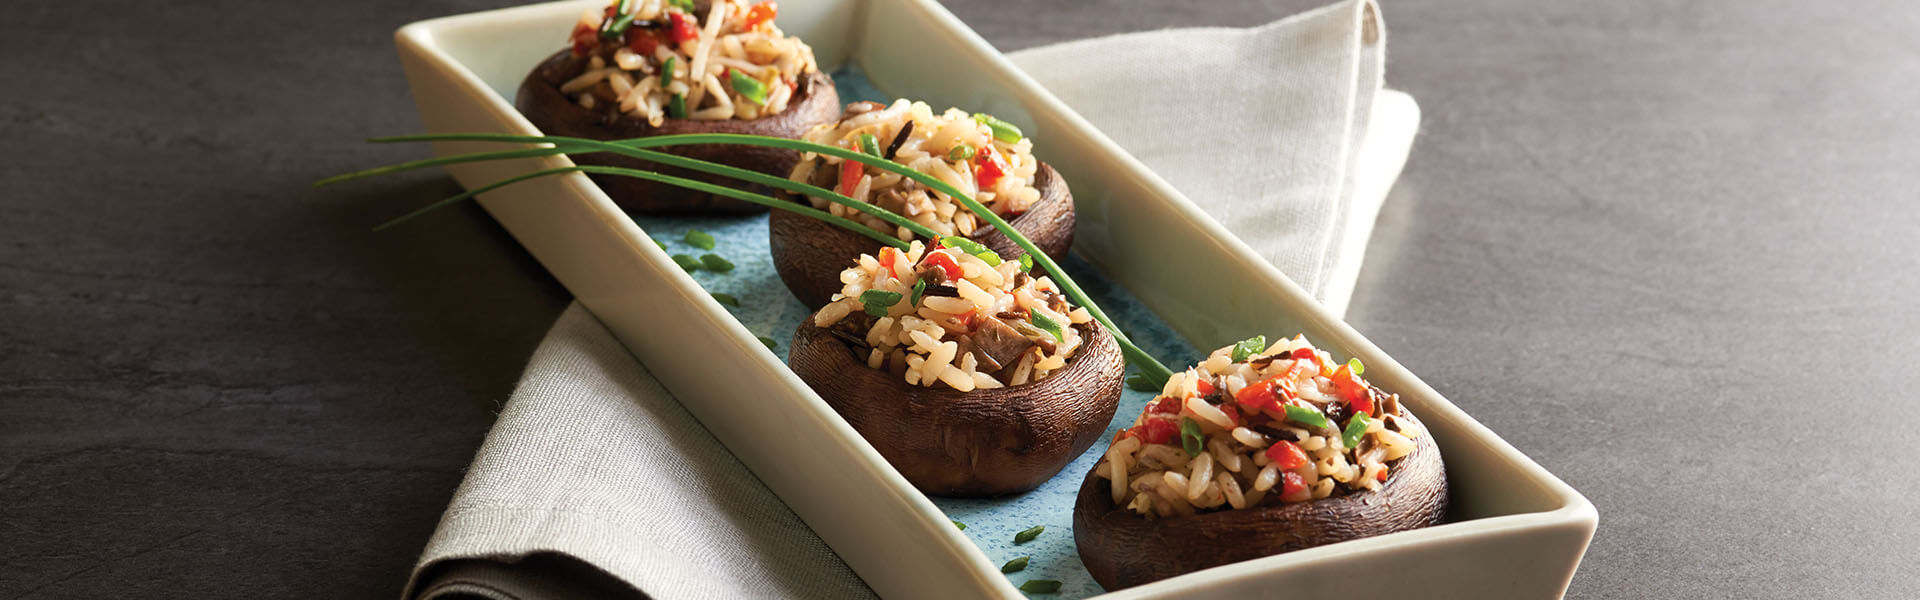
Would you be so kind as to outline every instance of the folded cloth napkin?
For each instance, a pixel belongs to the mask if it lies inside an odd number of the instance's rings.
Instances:
[[[577,304],[566,310],[539,348],[431,538],[405,591],[405,597],[558,598],[606,596],[606,585],[656,598],[869,597],[873,593],[794,514],[685,411],[588,311]],[[1345,311],[1373,219],[1406,157],[1419,117],[1411,97],[1381,89],[1384,33],[1371,0],[1350,0],[1253,29],[1188,29],[1129,34],[1026,50],[1012,55],[1016,63],[1336,312]],[[1192,90],[1193,103],[1177,111],[1106,92],[1115,88]],[[1141,64],[1181,64],[1180,69],[1139,69]]]

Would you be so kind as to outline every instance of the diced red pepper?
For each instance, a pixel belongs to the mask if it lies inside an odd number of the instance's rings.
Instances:
[[[1299,474],[1290,471],[1282,473],[1282,483],[1281,494],[1283,498],[1300,494],[1306,491],[1304,480]]]
[[[1347,365],[1341,365],[1334,373],[1331,379],[1339,396],[1347,401],[1356,412],[1363,412],[1373,415],[1375,411],[1368,387],[1358,376],[1353,374]]]
[[[1160,397],[1150,402],[1146,407],[1145,412],[1149,414],[1177,414],[1183,409],[1183,402],[1174,398],[1166,397]]]
[[[1210,383],[1210,381],[1204,378],[1197,379],[1196,390],[1199,395],[1204,396],[1212,394],[1216,389],[1214,385]]]
[[[644,57],[652,57],[660,42],[658,35],[654,30],[637,27],[632,27],[627,31],[628,41],[628,49]]]
[[[964,272],[957,262],[945,253],[939,252],[931,252],[923,262],[929,265],[940,268],[946,281],[955,281],[963,278]]]
[[[1244,408],[1253,410],[1272,409],[1278,410],[1281,404],[1295,395],[1292,380],[1288,374],[1282,374],[1248,385],[1235,395],[1235,399]]]
[[[837,191],[844,195],[851,195],[864,173],[864,164],[853,160],[844,160],[841,164],[839,182]]]
[[[1381,482],[1385,482],[1388,478],[1388,467],[1383,465],[1377,476],[1377,480]]]
[[[982,189],[991,187],[1005,175],[1005,170],[989,144],[981,147],[976,154],[974,161],[974,173],[977,186]]]
[[[769,1],[752,6],[744,20],[744,26],[746,30],[752,31],[773,20],[777,14],[778,8],[777,2]]]
[[[572,54],[576,56],[586,56],[592,52],[596,45],[598,37],[598,31],[593,27],[581,22],[573,31],[570,37]]]
[[[670,24],[667,31],[669,38],[673,43],[678,44],[697,38],[700,34],[692,19],[681,13],[676,11],[669,13]]]
[[[885,246],[880,251],[878,257],[878,261],[891,277],[898,279],[900,278],[898,273],[894,267],[896,261],[900,256],[900,251],[894,247],[890,246]]]
[[[1293,350],[1291,354],[1291,358],[1296,360],[1317,358],[1317,353],[1311,348],[1306,348],[1304,347]]]
[[[1140,426],[1140,436],[1145,443],[1162,444],[1167,444],[1178,436],[1179,426],[1173,420],[1153,418],[1148,420]]]
[[[1270,446],[1266,451],[1267,455],[1280,470],[1289,471],[1305,466],[1309,461],[1308,457],[1303,449],[1293,442],[1282,440]]]

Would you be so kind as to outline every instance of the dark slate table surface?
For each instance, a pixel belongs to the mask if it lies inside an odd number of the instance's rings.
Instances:
[[[1460,1],[1388,3],[1390,84],[1418,97],[1426,118],[1406,172],[1380,218],[1349,320],[1459,405],[1592,499],[1602,523],[1569,595],[1582,598],[1916,597],[1916,373],[1920,371],[1920,151],[1920,5],[1907,2]],[[359,137],[419,129],[388,36],[404,22],[507,4],[498,0],[358,1],[301,4],[72,2],[13,5],[0,31],[0,295],[0,597],[393,597],[534,345],[569,295],[477,208],[450,210],[391,234],[369,235],[367,226],[457,189],[443,174],[422,172],[331,191],[306,186],[321,175],[418,156],[419,148],[362,146]],[[1111,32],[1181,25],[1246,25],[1308,8],[1319,0],[996,2],[954,5],[959,16],[1004,50]]]

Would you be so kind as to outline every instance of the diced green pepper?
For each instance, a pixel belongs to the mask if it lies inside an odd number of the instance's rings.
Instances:
[[[757,105],[765,105],[767,86],[762,82],[746,75],[737,70],[729,70],[731,88],[745,99]]]
[[[1370,426],[1372,419],[1364,412],[1354,414],[1341,434],[1342,445],[1346,448],[1356,448]]]
[[[860,300],[865,306],[865,311],[869,314],[876,317],[885,317],[888,313],[888,309],[898,303],[904,297],[900,293],[888,291],[871,289],[861,293]]]
[[[1053,335],[1058,342],[1064,343],[1064,335],[1060,324],[1045,316],[1038,310],[1031,311],[1031,321],[1034,326]]]
[[[1236,362],[1242,362],[1262,351],[1267,345],[1263,334],[1236,343],[1231,349],[1231,361]]]

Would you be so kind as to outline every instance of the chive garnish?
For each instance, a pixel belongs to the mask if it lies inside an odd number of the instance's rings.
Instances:
[[[1058,592],[1061,586],[1061,582],[1056,580],[1030,580],[1020,585],[1019,589],[1024,592],[1028,593],[1043,594],[1050,594]]]
[[[1347,365],[1352,375],[1359,376],[1364,372],[1364,367],[1360,360],[1357,358],[1350,358]]]
[[[673,261],[685,270],[691,273],[701,268],[702,264],[698,259],[686,254],[675,254],[671,256]]]
[[[612,20],[603,22],[600,35],[603,40],[615,40],[630,27],[633,21],[633,15],[631,14],[632,0],[621,0],[617,7],[615,16]]]
[[[1329,423],[1324,414],[1318,410],[1287,403],[1284,408],[1287,419],[1299,423],[1318,429],[1325,429],[1329,427]]]
[[[730,70],[730,84],[733,90],[741,95],[745,99],[757,105],[764,105],[767,91],[766,84],[743,74],[739,70]],[[878,155],[877,150],[874,155]]]
[[[861,293],[860,300],[865,306],[865,311],[872,316],[879,317],[887,316],[889,308],[897,304],[904,297],[900,293],[882,290],[870,290]]]
[[[1198,456],[1203,450],[1204,435],[1201,430],[1198,423],[1191,418],[1182,417],[1180,426],[1183,450],[1191,457]]]
[[[722,304],[735,307],[739,307],[740,303],[737,298],[729,294],[716,292],[710,292],[710,295],[717,301]]]
[[[858,138],[859,149],[864,153],[877,157],[881,157],[881,151],[878,146],[877,139],[872,133],[861,133]]]
[[[1061,325],[1043,314],[1038,310],[1033,310],[1030,314],[1032,324],[1036,327],[1053,335],[1058,342],[1064,343],[1064,337]]]
[[[672,118],[681,119],[686,118],[686,107],[684,94],[676,93],[671,96],[668,107],[668,116]]]
[[[941,244],[945,246],[958,249],[965,253],[979,258],[991,266],[998,266],[1002,261],[1001,257],[986,246],[970,239],[959,236],[948,236],[940,239]]]
[[[677,60],[677,57],[669,57],[663,62],[659,78],[661,87],[665,88],[674,78]]]
[[[967,525],[959,521],[950,519],[950,521],[957,529],[962,530],[967,529]]]
[[[1345,448],[1355,448],[1370,426],[1372,420],[1363,412],[1357,412],[1349,421],[1341,435],[1341,440]]]
[[[1019,142],[1023,137],[1021,131],[1012,124],[1001,120],[991,115],[983,113],[977,113],[973,116],[976,121],[989,127],[995,139],[1009,144]]]
[[[714,248],[716,244],[715,238],[710,234],[698,229],[689,229],[683,236],[683,241],[688,244],[703,249],[710,250]]]
[[[1143,392],[1159,392],[1163,387],[1155,384],[1143,373],[1136,371],[1125,379],[1126,385],[1131,389]]]
[[[709,253],[701,256],[700,260],[703,267],[709,270],[717,272],[728,272],[734,269],[735,265],[723,257],[716,254]]]
[[[1001,571],[1004,573],[1012,573],[1024,570],[1028,566],[1031,556],[1021,556],[1021,557],[1013,559],[1003,564]]]
[[[927,287],[927,281],[920,278],[912,289],[912,293],[909,301],[911,306],[918,306],[923,295]]]
[[[1045,529],[1045,525],[1038,525],[1020,532],[1014,537],[1014,543],[1019,544],[1024,544],[1031,541],[1039,536]]]
[[[776,349],[776,342],[768,336],[756,336],[758,340],[762,343],[771,351]]]
[[[1232,347],[1231,354],[1231,360],[1234,362],[1242,362],[1262,351],[1266,346],[1264,335],[1260,335],[1238,342]]]
[[[960,162],[969,160],[975,155],[975,149],[970,145],[964,143],[951,148],[948,154],[949,161],[954,162]]]

